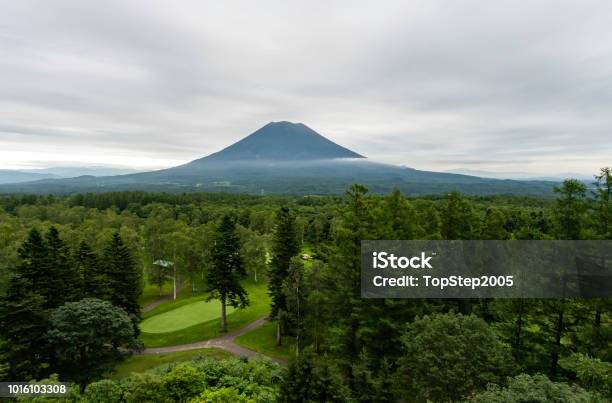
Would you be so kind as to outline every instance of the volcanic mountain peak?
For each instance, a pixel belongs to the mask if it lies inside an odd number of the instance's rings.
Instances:
[[[285,121],[269,123],[248,136],[222,150],[207,157],[206,160],[225,161],[238,161],[258,160],[281,161],[310,160],[348,158],[366,158],[361,155],[339,145],[324,137],[302,123],[293,123]]]

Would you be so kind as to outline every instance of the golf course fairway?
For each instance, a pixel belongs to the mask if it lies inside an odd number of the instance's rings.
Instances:
[[[140,328],[143,332],[150,333],[164,333],[176,331],[219,318],[221,310],[220,303],[216,299],[208,302],[204,301],[197,301],[163,313],[149,317],[140,323]],[[233,312],[234,308],[228,305],[227,312],[229,314]]]

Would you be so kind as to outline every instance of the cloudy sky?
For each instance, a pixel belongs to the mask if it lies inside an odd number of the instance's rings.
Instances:
[[[16,168],[99,164],[135,167],[141,169],[172,166],[206,155],[242,138],[268,122],[282,120],[302,122],[335,141],[375,160],[431,170],[466,169],[541,173],[572,172],[590,174],[612,161],[612,2],[606,1],[370,1],[213,1],[18,1],[0,2],[0,168]]]

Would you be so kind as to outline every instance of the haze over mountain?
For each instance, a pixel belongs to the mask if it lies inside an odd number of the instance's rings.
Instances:
[[[565,172],[550,174],[538,174],[523,172],[501,172],[477,170],[466,168],[457,168],[455,169],[448,170],[444,172],[450,173],[475,176],[485,178],[504,179],[527,180],[561,181],[567,179],[576,179],[589,181],[589,180],[593,181],[593,175],[570,172]]]
[[[16,170],[6,169],[0,169],[0,184],[19,183],[45,179],[49,179],[72,178],[85,175],[98,176],[109,176],[129,174],[139,172],[133,169],[98,166],[83,167],[81,166],[70,166],[68,167],[54,167],[38,169],[20,169]]]
[[[407,194],[430,194],[457,190],[472,194],[512,193],[517,194],[550,194],[554,182],[499,180],[447,173],[438,173],[373,162],[362,155],[339,145],[328,139],[301,123],[281,122],[271,122],[250,135],[218,152],[177,167],[142,173],[103,177],[85,176],[68,179],[46,179],[32,182],[0,186],[0,192],[68,193],[88,191],[128,190],[189,191],[225,191],[254,193],[341,194],[353,183],[366,184],[373,193],[383,193],[397,187]]]

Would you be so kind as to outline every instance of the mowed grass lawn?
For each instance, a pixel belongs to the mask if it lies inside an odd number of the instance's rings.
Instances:
[[[287,337],[283,338],[283,345],[279,347],[276,344],[276,338],[277,326],[276,321],[266,321],[264,325],[250,332],[236,338],[234,343],[268,356],[286,360],[288,361],[294,353],[293,345],[294,339]]]
[[[219,302],[214,300],[206,302],[203,300],[194,302],[166,312],[155,315],[146,319],[139,325],[142,332],[151,333],[165,333],[179,330],[218,318],[220,317],[221,310]],[[234,311],[234,307],[228,306],[227,311],[228,315]]]
[[[163,314],[162,322],[166,323],[168,331],[154,326],[155,332],[148,332],[141,327],[141,338],[146,347],[160,347],[191,343],[214,338],[220,336],[220,302],[212,299],[209,303],[201,304],[206,298],[205,294],[190,295],[192,294],[183,290],[176,301],[166,301],[151,311],[143,315],[143,323],[146,328],[154,317]],[[235,331],[264,316],[269,312],[270,299],[267,293],[267,284],[262,281],[256,283],[251,280],[246,280],[242,283],[248,293],[250,304],[247,308],[235,310],[228,315],[228,332]],[[174,326],[173,321],[183,320],[188,317],[195,321],[201,308],[202,317],[209,320],[202,320],[186,327],[180,327]],[[196,304],[194,312],[187,306]],[[206,316],[209,312],[214,313],[214,316]]]
[[[188,361],[198,356],[206,356],[218,359],[226,359],[234,356],[230,352],[216,348],[207,348],[171,353],[166,353],[151,355],[135,355],[128,358],[120,363],[114,368],[113,372],[107,375],[107,378],[114,379],[118,379],[126,377],[133,373],[143,372],[161,365],[176,362]]]

